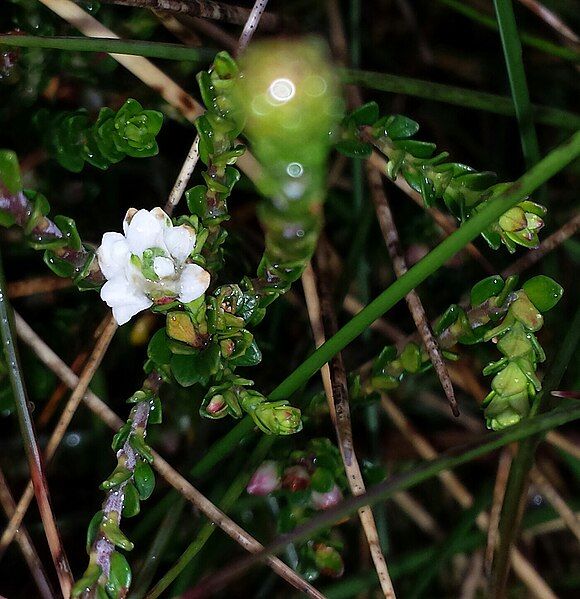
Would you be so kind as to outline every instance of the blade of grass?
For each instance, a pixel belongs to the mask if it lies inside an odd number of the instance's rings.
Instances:
[[[280,536],[260,552],[220,570],[219,579],[214,577],[197,586],[194,593],[187,596],[191,599],[211,596],[212,592],[235,579],[250,567],[284,550],[287,544],[296,542],[309,537],[318,531],[332,525],[366,505],[372,505],[390,498],[396,492],[410,488],[427,480],[443,472],[474,460],[510,443],[541,433],[580,418],[580,406],[575,402],[566,402],[562,407],[549,413],[522,422],[503,431],[486,435],[485,440],[459,447],[444,453],[438,459],[425,462],[411,471],[397,476],[369,488],[365,494],[347,499],[313,518],[305,524],[290,533]]]
[[[558,57],[562,59],[574,62],[580,62],[580,51],[573,49],[560,46],[542,38],[523,32],[521,35],[522,42],[527,45],[535,48],[547,54]],[[488,28],[498,30],[498,25],[494,18],[482,13],[470,6],[465,2],[457,0],[439,0],[439,2],[470,19]]]
[[[451,104],[507,116],[515,116],[514,104],[511,98],[494,94],[428,81],[384,73],[350,69],[340,69],[341,78],[344,83],[355,84],[375,90],[398,93]],[[532,117],[536,122],[562,128],[577,129],[580,125],[580,115],[560,109],[534,104],[531,106]]]
[[[95,38],[64,36],[52,36],[15,35],[5,34],[0,36],[0,44],[16,47],[53,49],[65,51],[104,52],[123,55],[134,55],[152,58],[192,61],[205,64],[210,62],[215,56],[218,51],[207,48],[191,48],[179,44],[110,38]]]
[[[449,259],[510,208],[537,189],[541,185],[580,155],[580,130],[566,142],[555,149],[507,189],[505,194],[492,201],[479,213],[464,224],[401,277],[356,315],[332,337],[312,354],[270,393],[270,399],[275,400],[287,398],[311,377],[334,355],[369,327],[371,323],[386,312],[445,263]]]
[[[14,336],[12,332],[12,313],[8,301],[2,264],[0,256],[0,335],[2,343],[2,348],[14,397],[16,410],[23,442],[26,452],[33,486],[46,536],[62,592],[64,597],[68,597],[72,586],[72,574],[50,504],[50,497],[40,453],[29,408],[29,404]]]
[[[529,473],[532,467],[536,448],[543,435],[537,434],[522,442],[514,459],[510,471],[499,528],[500,536],[500,542],[494,567],[493,576],[493,594],[500,599],[505,593],[505,588],[509,571],[509,559],[510,551],[518,529],[521,516],[521,499],[527,487]],[[532,407],[528,421],[534,422],[540,418],[539,414],[544,406],[545,398],[549,396],[551,391],[557,387],[564,374],[580,340],[580,308],[578,309],[558,352],[547,368],[547,374],[543,382],[543,391],[536,399]]]
[[[443,543],[437,548],[436,557],[432,560],[422,569],[421,574],[415,586],[408,594],[408,599],[418,599],[423,596],[426,596],[426,592],[432,581],[453,555],[457,553],[459,547],[463,539],[475,525],[476,518],[483,510],[485,505],[489,503],[490,497],[490,489],[485,487],[475,499],[473,505],[462,513],[457,524],[451,533]]]
[[[521,144],[526,165],[528,169],[540,160],[540,153],[537,136],[533,122],[530,98],[522,56],[522,49],[513,7],[512,0],[494,0],[494,4],[510,86],[514,106],[520,132]]]

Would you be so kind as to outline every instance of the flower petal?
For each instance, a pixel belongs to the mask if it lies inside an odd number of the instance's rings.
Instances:
[[[206,291],[209,286],[211,278],[209,273],[200,266],[193,264],[186,264],[182,271],[179,283],[180,290],[178,299],[184,303],[190,302],[200,297]]]
[[[170,277],[175,274],[175,269],[173,260],[171,258],[161,257],[156,257],[153,261],[153,269],[156,275],[161,278]]]
[[[121,274],[124,270],[130,258],[130,252],[129,247],[125,238],[122,234],[115,232],[108,232],[103,235],[102,242],[97,251],[98,262],[102,272],[107,279],[111,279]]]
[[[100,293],[101,297],[113,311],[114,318],[119,325],[125,324],[135,314],[150,307],[153,303],[144,293],[136,291],[134,287],[123,277],[117,277],[106,282],[101,289]]]
[[[150,212],[144,209],[137,211],[132,217],[126,228],[126,237],[131,253],[141,257],[145,249],[156,247],[166,250],[163,236],[163,232],[167,224],[165,217],[169,219],[165,213],[159,208]]]
[[[165,229],[164,236],[166,246],[171,256],[181,263],[185,261],[195,246],[196,238],[195,232],[192,228],[185,225],[181,225]]]

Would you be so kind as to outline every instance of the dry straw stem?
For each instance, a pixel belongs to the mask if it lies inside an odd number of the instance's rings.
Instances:
[[[52,459],[80,403],[83,398],[94,375],[102,360],[116,330],[117,326],[110,313],[103,320],[104,328],[93,350],[86,363],[76,384],[44,451],[44,460],[47,465]],[[12,541],[20,525],[34,495],[33,482],[29,481],[23,494],[19,501],[14,513],[0,540],[0,556]]]
[[[16,540],[26,561],[41,597],[44,599],[52,599],[54,595],[47,578],[41,561],[29,535],[25,527],[21,526],[16,534]],[[0,468],[0,502],[7,517],[11,518],[15,510],[15,501],[9,489],[2,470]]]
[[[371,165],[367,163],[367,175],[371,196],[375,205],[375,209],[383,237],[397,278],[402,277],[408,270],[402,250],[398,233],[380,175]],[[436,339],[430,327],[424,308],[415,289],[406,295],[406,301],[416,327],[428,353],[434,368],[438,376],[454,415],[459,417],[459,411],[452,383]]]
[[[325,392],[349,486],[353,495],[362,495],[366,491],[360,468],[354,449],[345,372],[340,351],[331,359],[330,364],[325,364],[321,370]],[[321,346],[325,341],[325,329],[329,327],[328,334],[334,334],[336,327],[332,306],[332,294],[327,290],[319,294],[313,269],[309,263],[303,274],[302,279],[308,311],[316,346]],[[368,505],[358,511],[359,516],[367,541],[372,559],[385,597],[395,599],[395,593],[381,548],[372,510]],[[320,280],[321,292],[324,286]]]
[[[143,82],[161,95],[169,104],[173,106],[188,120],[192,122],[205,111],[203,107],[188,93],[149,60],[143,57],[114,54],[109,55]],[[77,5],[69,0],[38,0],[85,35],[90,37],[119,39],[119,36],[107,28]],[[238,160],[238,165],[252,181],[256,179],[260,170],[257,162],[247,150]]]
[[[547,24],[556,31],[568,41],[578,45],[580,39],[570,27],[563,21],[561,17],[536,0],[519,0],[519,2],[528,8]]]
[[[206,516],[246,550],[252,553],[259,553],[263,546],[221,511],[164,460],[157,452],[153,451],[154,460],[153,466],[161,476],[167,482]],[[25,343],[31,347],[41,361],[72,389],[78,385],[79,379],[51,348],[43,341],[19,315],[15,314],[16,329],[18,334]],[[308,596],[324,599],[324,596],[279,559],[269,556],[266,561],[273,570],[296,588]],[[119,429],[124,423],[98,396],[89,390],[81,399],[93,413],[115,431]]]
[[[580,541],[580,520],[552,484],[536,466],[530,472],[531,482],[537,486],[540,491],[558,514],[572,533],[574,534],[578,541]]]
[[[415,430],[401,411],[390,399],[386,394],[382,394],[382,405],[395,426],[412,445],[423,459],[432,460],[438,457],[438,453],[427,440]],[[540,599],[558,599],[544,580],[535,569],[518,550],[514,548],[511,553],[511,562],[515,573],[529,589],[531,593]],[[464,509],[468,509],[473,503],[473,497],[455,474],[449,470],[441,473],[439,477],[445,487],[461,506]],[[489,525],[489,515],[485,512],[481,512],[475,521],[481,530],[485,531]]]
[[[487,534],[487,541],[485,553],[484,568],[488,580],[491,574],[494,551],[499,541],[499,523],[508,479],[512,460],[512,453],[509,447],[505,447],[500,454],[493,494],[493,498]]]
[[[222,21],[234,24],[241,25],[247,22],[251,15],[250,11],[246,8],[209,0],[104,0],[105,3],[163,11],[175,14],[185,14],[190,16]],[[267,13],[262,17],[261,26],[264,30],[271,30],[277,28],[280,23],[278,15],[271,13]]]
[[[48,276],[35,277],[20,281],[16,281],[8,284],[8,295],[10,299],[28,297],[32,295],[50,293],[59,290],[72,287],[72,281],[68,279],[56,278],[58,277]]]
[[[444,214],[437,209],[432,207],[428,208],[425,205],[421,195],[411,188],[402,176],[399,175],[394,182],[396,186],[400,189],[412,200],[431,215],[435,221],[441,228],[446,236],[454,232],[457,228],[453,221],[453,218]],[[479,263],[483,270],[489,274],[493,274],[497,272],[493,266],[473,243],[470,242],[464,249]],[[373,167],[379,170],[382,175],[386,177],[387,169],[387,164],[383,157],[377,152],[373,151],[368,161]]]
[[[459,599],[475,599],[479,588],[481,584],[483,569],[483,552],[479,550],[473,554],[468,567],[467,573],[464,579],[459,597]]]

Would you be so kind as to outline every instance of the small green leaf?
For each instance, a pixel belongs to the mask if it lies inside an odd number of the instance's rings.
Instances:
[[[164,329],[161,329],[154,334],[149,343],[147,351],[148,358],[152,360],[157,365],[165,365],[170,363],[172,354],[168,344],[168,338]]]
[[[0,150],[0,184],[4,185],[9,192],[13,194],[19,192],[22,188],[22,184],[18,159],[16,153],[12,151],[2,149],[4,150]]]
[[[413,156],[420,159],[425,159],[431,157],[433,153],[436,149],[436,145],[432,143],[413,140],[398,140],[393,143],[397,149],[402,149],[409,153]]]
[[[154,458],[151,452],[151,448],[146,443],[142,432],[136,431],[129,438],[129,443],[133,449],[137,452],[142,459],[148,461],[146,462],[152,463]]]
[[[131,471],[126,467],[122,465],[118,465],[110,476],[100,486],[101,489],[107,491],[121,484],[130,478],[131,478]]]
[[[174,354],[171,360],[171,370],[177,382],[184,387],[188,387],[208,380],[211,375],[216,373],[219,367],[220,361],[220,350],[218,344],[212,344],[203,351],[192,355],[182,355]]]
[[[114,436],[111,446],[114,452],[118,452],[123,446],[128,437],[131,430],[131,421],[124,424]]]
[[[111,518],[107,518],[101,525],[101,530],[107,539],[116,546],[124,550],[129,551],[133,549],[134,545],[125,535],[120,529],[119,526],[115,520]]]
[[[122,517],[129,518],[135,516],[140,513],[140,500],[139,493],[136,488],[133,484],[129,482],[124,488],[124,497],[122,513]]]
[[[86,538],[86,552],[90,555],[91,548],[95,540],[103,518],[103,514],[102,510],[95,513],[88,526]]]
[[[162,421],[162,406],[160,398],[158,396],[154,396],[151,400],[150,405],[150,409],[148,422],[153,425],[156,424],[160,424]]]
[[[89,591],[98,580],[102,572],[101,567],[95,563],[90,563],[80,579],[76,582],[71,591],[71,597],[79,597],[85,592]]]
[[[558,303],[562,296],[563,292],[563,288],[555,281],[549,277],[543,275],[539,275],[529,280],[523,284],[523,289],[530,300],[540,312],[546,312],[553,308]]]
[[[401,353],[400,358],[402,364],[406,371],[413,373],[417,372],[421,366],[421,353],[420,349],[416,344],[411,342],[407,344]]]
[[[155,485],[155,479],[153,471],[150,465],[144,461],[139,461],[135,467],[134,476],[134,483],[139,493],[140,498],[144,500],[148,499],[153,492]]]
[[[371,125],[377,121],[379,117],[379,108],[377,103],[373,101],[363,105],[353,111],[347,118],[348,121],[353,123],[357,126]]]
[[[498,296],[501,292],[504,286],[504,282],[502,277],[498,275],[492,275],[475,284],[471,291],[470,300],[473,307],[478,306],[482,304],[491,297]]]
[[[111,554],[110,561],[110,568],[109,577],[106,586],[107,593],[115,599],[125,598],[130,587],[132,578],[131,569],[125,557],[116,551]]]
[[[389,115],[379,120],[373,127],[375,136],[379,137],[386,135],[393,140],[396,140],[409,138],[416,134],[419,130],[419,124],[411,119],[402,115]]]
[[[352,158],[366,158],[370,156],[372,152],[372,146],[368,143],[356,140],[341,140],[336,145],[336,149],[343,154]]]

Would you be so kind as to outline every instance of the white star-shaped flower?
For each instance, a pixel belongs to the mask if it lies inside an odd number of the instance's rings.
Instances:
[[[195,231],[186,225],[174,226],[170,218],[161,208],[157,207],[150,211],[129,209],[122,224],[124,233],[108,232],[104,234],[97,255],[101,271],[107,280],[101,289],[101,297],[112,309],[114,318],[119,325],[126,323],[137,313],[150,307],[155,303],[176,300],[186,303],[193,301],[205,293],[210,283],[210,274],[198,265],[186,262],[196,243]]]

